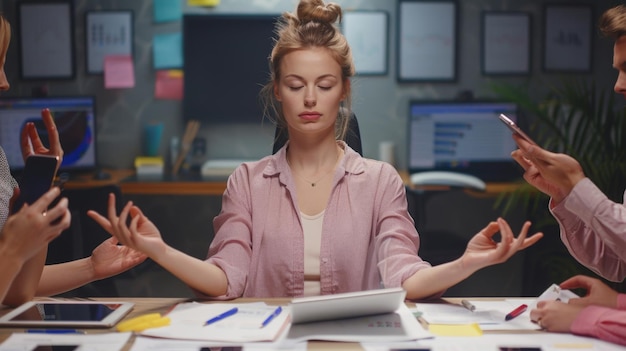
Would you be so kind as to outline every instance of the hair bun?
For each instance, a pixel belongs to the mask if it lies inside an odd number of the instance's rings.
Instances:
[[[316,22],[334,24],[338,19],[341,20],[342,11],[340,6],[335,3],[331,3],[325,4],[323,0],[301,0],[297,8],[297,15],[300,22],[302,24],[309,22]]]

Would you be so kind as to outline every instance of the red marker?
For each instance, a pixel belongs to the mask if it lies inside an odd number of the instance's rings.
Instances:
[[[528,307],[526,304],[523,304],[516,308],[505,316],[505,320],[508,321],[512,319],[517,317],[527,310],[527,306]]]

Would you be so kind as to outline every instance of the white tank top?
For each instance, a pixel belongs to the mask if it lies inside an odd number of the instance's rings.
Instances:
[[[305,277],[304,286],[304,296],[317,296],[321,294],[320,281],[320,258],[321,240],[322,226],[324,215],[324,210],[321,213],[311,216],[301,213],[301,219],[303,228],[304,240],[304,273]]]

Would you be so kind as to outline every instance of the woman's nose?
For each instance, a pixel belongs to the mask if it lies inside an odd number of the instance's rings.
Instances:
[[[10,86],[10,85],[6,77],[4,70],[1,70],[0,73],[0,91],[5,91],[9,90]]]

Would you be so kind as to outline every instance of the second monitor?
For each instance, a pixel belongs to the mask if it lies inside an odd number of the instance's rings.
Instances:
[[[521,177],[522,173],[521,169],[511,157],[511,152],[517,148],[509,130],[498,119],[499,114],[503,113],[512,118],[516,119],[518,109],[516,104],[507,102],[481,101],[462,102],[458,101],[434,101],[412,100],[409,107],[408,143],[408,169],[411,174],[426,171],[451,171],[475,176],[484,181],[497,182],[509,181]]]

